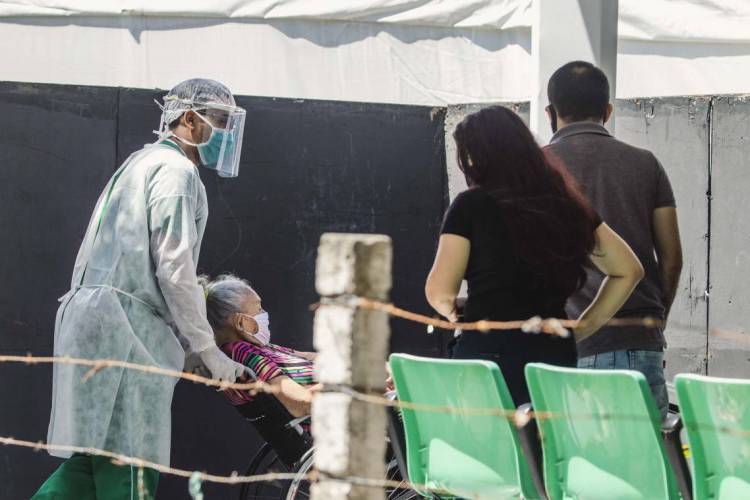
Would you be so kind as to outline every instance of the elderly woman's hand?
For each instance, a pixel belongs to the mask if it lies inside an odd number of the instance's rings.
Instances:
[[[395,391],[395,387],[390,366],[388,362],[386,362],[385,365],[387,376],[385,384],[386,393],[387,392]]]

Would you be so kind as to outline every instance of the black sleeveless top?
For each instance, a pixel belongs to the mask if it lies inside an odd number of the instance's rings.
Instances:
[[[463,321],[493,320],[500,321],[526,320],[534,316],[564,318],[567,293],[545,284],[543,272],[532,268],[520,259],[505,221],[500,204],[479,187],[458,194],[446,213],[441,233],[458,235],[469,239],[471,247],[465,277],[468,283],[468,295]],[[524,375],[524,366],[530,362],[543,362],[561,366],[575,366],[577,355],[575,341],[572,335],[564,338],[555,336],[523,333],[519,330],[485,333],[473,331],[464,332],[457,341],[450,357],[462,359],[484,359],[496,362],[499,366],[515,403],[521,404],[530,401]]]
[[[537,271],[522,261],[516,252],[509,229],[504,219],[501,207],[487,192],[479,187],[459,193],[446,213],[441,233],[458,235],[467,238],[471,242],[470,254],[465,276],[468,286],[468,298],[464,313],[464,321],[491,320],[506,321],[527,319],[534,316],[566,318],[565,305],[568,297],[566,293],[544,284]]]

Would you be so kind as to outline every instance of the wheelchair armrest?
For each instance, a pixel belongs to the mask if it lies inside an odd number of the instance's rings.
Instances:
[[[301,425],[305,423],[309,423],[311,419],[311,415],[306,415],[301,417],[295,418],[291,420],[285,424],[285,428],[292,429],[296,430],[301,436],[305,432]]]
[[[265,393],[259,393],[250,402],[237,406],[236,409],[247,419],[251,422],[264,441],[270,445],[284,464],[289,468],[312,446],[311,438],[301,427],[299,423],[295,423],[295,419],[274,395]]]
[[[683,424],[679,415],[671,412],[663,422],[661,431],[668,459],[671,466],[675,474],[680,492],[684,500],[692,500],[693,496],[692,487],[692,481],[689,468],[686,460],[680,436],[680,432],[683,428]]]
[[[548,499],[544,483],[543,468],[543,456],[537,424],[535,418],[530,418],[533,411],[533,407],[529,402],[520,406],[516,411],[516,421],[526,423],[518,427],[518,432],[523,454],[529,467],[536,490],[542,500]]]

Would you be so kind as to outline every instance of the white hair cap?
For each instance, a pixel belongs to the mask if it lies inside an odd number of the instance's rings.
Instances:
[[[170,124],[180,117],[185,112],[192,109],[197,110],[215,107],[224,108],[232,108],[236,106],[235,100],[230,90],[220,82],[213,80],[201,78],[195,78],[181,82],[169,91],[163,98],[163,105],[157,102],[162,110],[162,114],[159,135],[163,135],[167,130]]]

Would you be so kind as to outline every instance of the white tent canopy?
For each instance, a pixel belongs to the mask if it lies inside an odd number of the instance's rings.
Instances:
[[[338,0],[186,0],[179,2],[164,0],[26,0],[0,2],[0,51],[3,63],[3,80],[154,88],[167,88],[185,78],[199,75],[224,80],[236,93],[285,97],[438,105],[499,100],[527,100],[530,96],[531,0]],[[750,0],[620,0],[617,96],[622,97],[750,92]]]

